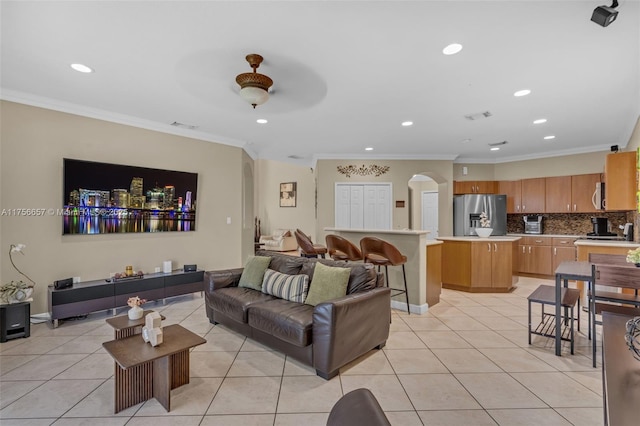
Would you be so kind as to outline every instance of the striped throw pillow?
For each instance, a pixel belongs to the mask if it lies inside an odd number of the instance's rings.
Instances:
[[[307,275],[288,275],[269,269],[267,269],[264,275],[262,287],[262,292],[276,297],[294,302],[303,303],[307,295],[309,284],[309,280]]]

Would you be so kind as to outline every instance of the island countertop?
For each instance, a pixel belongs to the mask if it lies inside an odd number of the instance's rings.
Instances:
[[[631,249],[635,249],[640,247],[640,244],[630,241],[608,240],[598,240],[580,239],[575,241],[574,245],[579,247],[580,246],[610,247],[626,248]]]

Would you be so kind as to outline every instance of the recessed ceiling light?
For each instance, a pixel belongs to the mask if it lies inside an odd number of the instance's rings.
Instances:
[[[496,151],[501,149],[498,147],[493,147],[489,149],[492,151]]]
[[[401,125],[406,127],[414,125],[412,121],[405,121],[401,123]]]
[[[91,68],[83,64],[75,63],[70,65],[72,69],[73,69],[79,72],[86,73],[92,73],[94,70]]]
[[[463,143],[467,143],[471,141],[471,139],[469,138],[465,139],[464,139],[460,142]]]
[[[533,124],[540,124],[548,122],[546,121],[548,120],[543,118],[541,119],[537,119],[533,121]]]
[[[553,135],[548,135],[550,136],[545,136],[544,139],[547,140],[555,139],[555,136]]]
[[[268,123],[268,120],[266,119],[257,119],[256,122],[260,124],[264,124]]]
[[[367,151],[371,151],[375,148],[371,147],[366,147],[365,150]]]
[[[516,91],[514,94],[515,97],[519,97],[529,95],[531,92],[532,91],[528,89],[524,89],[522,90]]]
[[[463,47],[462,45],[457,43],[453,43],[445,47],[442,52],[446,55],[453,55],[460,52],[461,51]]]

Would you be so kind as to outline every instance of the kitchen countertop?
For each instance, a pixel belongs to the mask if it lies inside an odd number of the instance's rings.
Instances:
[[[609,240],[600,240],[578,239],[573,245],[580,246],[598,246],[617,247],[633,249],[640,247],[639,243],[629,241]]]
[[[485,238],[474,236],[460,236],[440,237],[436,239],[443,241],[466,241],[475,242],[479,241],[484,242],[491,242],[502,241],[511,242],[521,240],[521,236],[510,235],[503,236],[492,236]]]
[[[536,234],[514,233],[508,233],[507,236],[532,237],[545,237],[576,238],[576,239],[581,238],[586,238],[586,236],[584,235],[578,235],[556,234]]]

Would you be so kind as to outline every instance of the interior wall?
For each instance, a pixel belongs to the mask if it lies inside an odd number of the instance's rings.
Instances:
[[[375,161],[367,160],[318,160],[317,165],[318,193],[318,215],[317,232],[324,240],[324,227],[333,227],[335,222],[335,196],[335,183],[371,182],[376,183],[388,182],[392,183],[392,215],[392,229],[404,229],[409,227],[410,207],[409,180],[416,174],[423,174],[432,178],[439,184],[439,216],[444,219],[441,235],[452,235],[452,229],[452,161],[446,160],[379,160]],[[337,167],[350,165],[361,166],[370,166],[374,164],[380,166],[389,166],[388,172],[377,177],[373,175],[362,176],[354,175],[348,177],[338,172]],[[396,201],[405,201],[405,207],[396,207]]]
[[[131,265],[137,270],[151,272],[165,260],[171,260],[175,269],[186,263],[196,263],[199,269],[208,270],[235,267],[242,265],[242,196],[243,164],[250,163],[243,155],[242,149],[98,120],[15,103],[3,101],[0,105],[0,158],[1,184],[0,209],[61,209],[63,201],[63,158],[68,158],[198,173],[196,231],[155,233],[90,235],[62,235],[62,217],[54,215],[34,216],[1,215],[0,228],[2,235],[0,282],[4,283],[21,278],[10,265],[8,257],[9,245],[13,243],[26,243],[25,255],[15,259],[19,268],[37,282],[31,313],[47,312],[47,286],[55,280],[78,276],[84,281],[106,278],[112,272],[124,271],[125,265]]]
[[[453,172],[454,180],[459,181],[482,180],[489,180],[487,181],[495,180],[494,176],[495,170],[494,164],[466,163],[455,163],[453,166]],[[467,169],[467,175],[464,175],[463,170],[465,166]]]
[[[287,163],[261,159],[257,162],[258,178],[256,183],[258,203],[257,215],[261,223],[261,235],[267,235],[276,229],[289,229],[293,231],[297,228],[310,235],[313,241],[323,243],[323,239],[318,241],[316,231],[316,184],[314,171],[309,166],[300,166]],[[296,207],[279,207],[280,196],[279,189],[281,183],[296,182],[297,186]]]
[[[422,191],[439,191],[438,183],[432,180],[428,181],[411,181],[408,183],[410,190],[411,197],[410,206],[411,215],[410,228],[414,230],[422,230]],[[443,219],[438,216],[439,222]]]
[[[596,173],[603,173],[606,155],[610,152],[602,151],[593,153],[577,154],[566,156],[562,156],[502,163],[495,164],[494,180],[516,180],[530,178],[556,176],[563,176]]]

